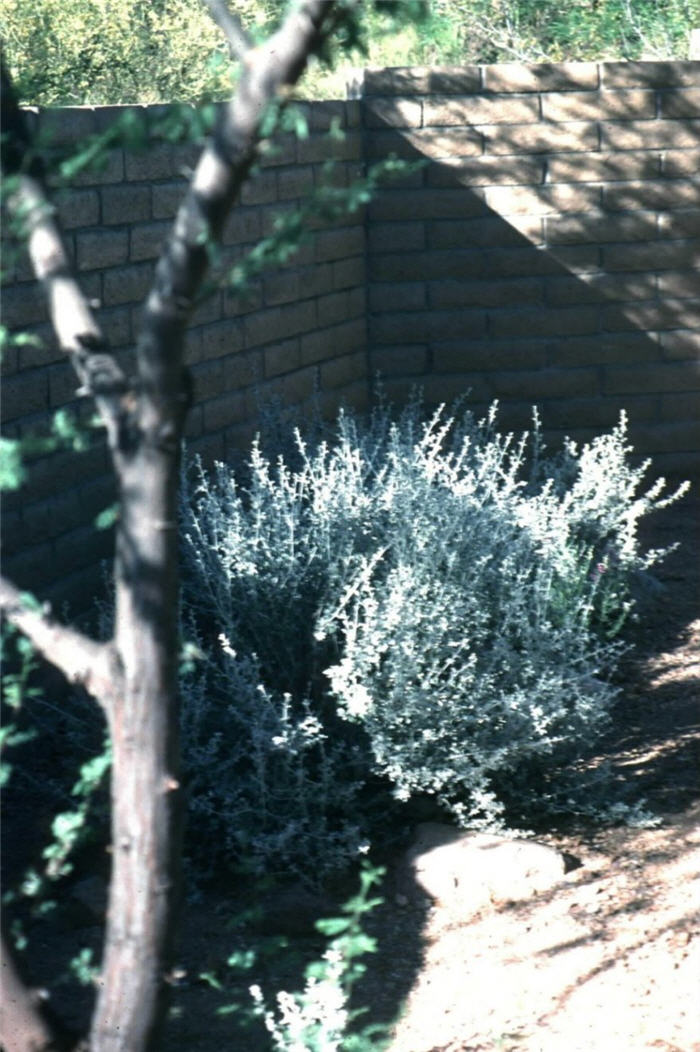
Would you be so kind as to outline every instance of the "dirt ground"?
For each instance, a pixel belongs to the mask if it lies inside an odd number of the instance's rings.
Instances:
[[[689,1051],[700,1048],[700,920],[697,913],[700,842],[698,819],[700,812],[696,807],[661,830],[633,835],[601,836],[596,843],[580,848],[583,865],[547,895],[487,912],[467,925],[442,927],[438,910],[430,918],[424,934],[426,949],[420,975],[408,999],[405,1016],[396,1028],[390,1052],[461,1052],[496,1049],[556,1052],[567,1050],[661,1049]]]
[[[660,828],[645,830],[605,830],[591,835],[539,837],[575,856],[582,863],[554,888],[527,901],[494,906],[466,924],[445,923],[439,907],[429,911],[423,934],[425,948],[419,976],[407,999],[404,1017],[395,1029],[390,1052],[468,1052],[493,1049],[556,1052],[563,1050],[700,1050],[700,805],[686,803],[699,767],[686,767],[682,753],[698,743],[698,727],[683,723],[671,742],[622,743],[615,760],[633,776],[643,779],[651,767],[674,756],[679,760],[677,796],[668,788],[665,802],[680,809],[666,814]],[[698,705],[700,621],[695,621],[685,644],[650,663],[650,688],[673,682],[679,709],[684,712],[693,692]]]

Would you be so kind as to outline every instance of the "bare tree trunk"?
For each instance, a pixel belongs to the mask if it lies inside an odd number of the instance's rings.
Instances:
[[[3,74],[3,130],[10,133],[3,149],[3,167],[18,180],[17,205],[30,215],[29,250],[36,274],[44,286],[60,345],[71,357],[85,393],[94,397],[107,431],[121,501],[115,562],[116,612],[114,639],[102,645],[53,622],[46,614],[25,608],[21,593],[8,582],[0,582],[0,607],[50,661],[93,693],[107,716],[112,743],[112,868],[104,957],[90,1036],[90,1052],[141,1052],[156,1047],[164,1012],[165,971],[169,963],[179,895],[182,797],[179,781],[177,506],[180,445],[188,402],[183,356],[184,332],[209,261],[207,246],[219,240],[226,216],[254,161],[266,108],[296,82],[335,16],[334,0],[301,0],[269,42],[254,50],[222,0],[205,0],[236,53],[242,54],[242,72],[235,97],[224,109],[218,127],[201,158],[159,263],[145,309],[137,350],[137,376],[126,378],[108,348],[73,275],[36,166],[24,167],[30,143],[8,79]],[[1,1029],[0,1040],[9,1047],[7,1032]]]
[[[95,1052],[123,1052],[154,1047],[164,1008],[163,964],[170,960],[180,885],[181,791],[179,784],[179,719],[177,697],[178,626],[177,615],[176,488],[179,445],[159,449],[157,435],[143,435],[136,452],[120,465],[122,508],[117,541],[115,646],[121,662],[122,690],[114,699],[109,718],[112,746],[112,864],[107,934],[98,1001],[93,1018],[90,1047]]]
[[[0,945],[0,990],[2,997],[0,1005],[0,1031],[4,1052],[53,1052],[57,1047],[54,1042],[54,1036],[41,1013],[38,1000],[24,984],[19,975],[3,938]]]

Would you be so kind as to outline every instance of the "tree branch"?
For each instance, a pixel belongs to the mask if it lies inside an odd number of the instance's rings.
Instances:
[[[40,1011],[37,1000],[21,980],[3,937],[0,942],[0,970],[3,998],[3,1006],[0,1018],[0,1041],[5,1052],[50,1052],[57,1047],[52,1034]]]
[[[187,406],[183,369],[185,328],[210,261],[210,244],[220,241],[225,219],[253,165],[270,105],[282,103],[335,20],[335,0],[301,0],[267,44],[246,51],[234,100],[220,109],[216,131],[202,153],[188,191],[157,264],[152,288],[147,298],[137,346],[137,376],[130,386],[110,354],[72,275],[53,215],[47,210],[40,165],[34,166],[24,123],[9,82],[5,93],[7,171],[17,178],[19,204],[31,213],[30,253],[47,292],[62,346],[69,352],[87,392],[94,395],[110,434],[121,499],[121,513],[117,533],[115,643],[100,644],[54,622],[46,613],[28,608],[19,590],[0,578],[0,609],[68,679],[84,684],[107,712],[113,752],[112,787],[112,874],[101,985],[92,1021],[89,1043],[94,1052],[141,1052],[154,1046],[165,1009],[163,976],[170,957],[174,913],[178,899],[182,791],[180,787],[177,673],[177,489],[180,443]],[[59,317],[70,303],[73,320],[63,323]]]
[[[70,356],[81,384],[80,393],[94,396],[98,409],[107,429],[111,448],[115,448],[124,416],[122,400],[128,389],[128,382],[115,358],[107,352],[107,343],[75,278],[44,182],[43,163],[31,152],[31,138],[12,83],[3,63],[1,68],[3,141],[2,148],[2,169],[5,176],[14,177],[17,184],[8,201],[9,210],[26,226],[27,246],[33,269],[46,294],[51,320],[60,348]]]
[[[253,42],[245,30],[239,18],[230,12],[225,0],[203,0],[207,7],[213,19],[221,29],[227,40],[231,58],[243,60],[246,55],[253,47]]]
[[[161,349],[168,346],[173,353],[181,345],[185,324],[192,310],[210,260],[209,245],[219,243],[225,220],[256,158],[263,119],[270,104],[284,96],[286,90],[295,84],[303,72],[309,57],[321,42],[326,24],[331,21],[336,6],[333,0],[305,0],[289,14],[280,28],[265,44],[247,51],[234,98],[222,108],[213,136],[202,152],[186,196],[177,214],[173,229],[157,264],[154,285],[147,299],[138,347],[138,357],[142,391],[163,392],[164,374]]]
[[[82,685],[98,702],[107,714],[112,695],[119,686],[120,675],[112,647],[108,644],[97,643],[81,633],[57,623],[46,613],[28,606],[24,594],[6,579],[0,576],[0,610],[10,624],[19,629],[33,644],[39,653],[62,672],[70,682]]]

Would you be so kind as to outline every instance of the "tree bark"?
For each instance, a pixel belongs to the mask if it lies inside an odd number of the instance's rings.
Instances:
[[[53,1052],[57,1049],[51,1029],[41,1014],[38,999],[21,980],[3,937],[0,944],[0,965],[2,1002],[0,1006],[0,1038],[4,1052]]]
[[[163,1011],[163,969],[170,958],[178,903],[181,796],[179,768],[177,682],[177,603],[175,507],[175,483],[178,473],[176,450],[163,450],[142,441],[137,452],[122,469],[122,518],[118,534],[115,644],[123,666],[123,690],[114,700],[109,719],[112,747],[112,864],[106,945],[97,1004],[91,1032],[91,1048],[96,1052],[153,1048]]]
[[[30,212],[29,249],[35,272],[44,286],[60,345],[72,359],[84,393],[94,397],[106,428],[120,496],[115,563],[116,613],[112,644],[98,644],[23,606],[19,592],[7,583],[0,587],[0,606],[52,662],[94,693],[107,715],[112,744],[112,868],[104,956],[90,1035],[90,1052],[142,1052],[156,1047],[165,1009],[165,974],[170,958],[179,895],[182,798],[179,773],[177,513],[180,444],[189,401],[183,351],[185,330],[209,262],[208,245],[218,242],[226,217],[256,157],[266,107],[299,79],[311,54],[332,26],[336,15],[334,0],[302,0],[267,43],[251,51],[235,20],[226,21],[222,0],[211,3],[233,49],[243,52],[242,72],[234,99],[224,109],[211,141],[205,148],[156,269],[137,344],[137,374],[126,378],[108,348],[74,277],[47,199],[39,165],[25,165],[30,141],[9,82],[3,74],[4,169],[19,178],[18,203]]]

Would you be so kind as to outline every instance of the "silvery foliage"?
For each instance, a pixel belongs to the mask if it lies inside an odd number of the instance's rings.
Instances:
[[[633,607],[628,588],[633,576],[658,562],[665,552],[640,553],[636,533],[639,517],[678,498],[681,491],[662,501],[663,480],[641,495],[636,494],[647,466],[630,467],[624,415],[613,431],[580,448],[568,441],[560,458],[544,462],[537,418],[533,438],[497,434],[495,405],[486,420],[476,424],[468,414],[458,423],[437,412],[417,437],[410,418],[391,429],[384,456],[388,469],[374,484],[374,496],[388,518],[383,550],[353,582],[325,622],[343,638],[341,659],[326,671],[335,697],[346,718],[360,721],[370,736],[376,769],[390,778],[400,799],[425,791],[436,795],[464,825],[494,825],[503,809],[503,791],[524,771],[567,763],[605,730],[616,691],[609,679],[623,648],[613,639]],[[529,785],[519,779],[520,806]],[[537,787],[536,807],[544,808],[540,782]]]
[[[306,698],[296,705],[289,693],[273,690],[263,684],[256,656],[235,651],[224,633],[205,646],[192,620],[186,630],[194,658],[181,678],[183,754],[190,790],[190,829],[195,836],[205,836],[210,870],[224,863],[243,865],[248,871],[267,875],[296,873],[313,884],[359,855],[363,838],[352,814],[357,786],[351,759],[342,755]]]
[[[532,435],[501,435],[496,429],[496,405],[482,422],[467,413],[451,418],[441,409],[425,424],[415,403],[395,421],[381,408],[366,426],[341,413],[334,440],[307,446],[297,432],[296,466],[281,459],[274,465],[254,446],[244,486],[221,464],[211,477],[200,469],[188,496],[185,532],[185,610],[206,656],[185,690],[185,748],[195,779],[194,808],[221,812],[230,836],[239,837],[241,809],[261,865],[278,850],[289,859],[310,842],[318,866],[330,868],[352,854],[362,834],[350,818],[363,778],[363,740],[373,773],[389,778],[399,800],[427,791],[448,806],[463,825],[496,825],[510,786],[526,799],[529,772],[565,764],[605,730],[616,692],[609,679],[623,649],[615,637],[633,608],[629,588],[635,576],[661,560],[665,551],[640,552],[636,531],[640,517],[677,499],[681,491],[662,500],[663,480],[639,493],[647,465],[630,466],[624,415],[615,429],[580,448],[570,441],[556,458],[546,458],[536,417]],[[336,840],[323,845],[331,828]]]
[[[358,745],[330,734],[328,714],[318,700],[323,651],[312,635],[319,610],[344,587],[346,573],[363,550],[361,535],[369,514],[369,501],[353,500],[352,466],[321,450],[312,459],[298,438],[303,467],[294,472],[280,460],[274,469],[255,444],[251,453],[247,485],[238,485],[229,468],[218,463],[211,478],[198,464],[184,485],[183,636],[193,643],[198,654],[182,681],[184,758],[191,777],[191,809],[199,829],[210,830],[223,855],[244,859],[258,871],[296,870],[312,881],[345,864],[363,850],[365,840],[358,821],[356,797],[367,771]]]

